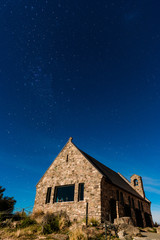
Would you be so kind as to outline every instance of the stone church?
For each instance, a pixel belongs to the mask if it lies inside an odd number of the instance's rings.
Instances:
[[[71,220],[78,220],[83,219],[87,216],[89,218],[95,218],[102,222],[106,220],[113,222],[115,218],[127,216],[131,217],[135,225],[144,227],[153,225],[150,207],[151,207],[151,203],[145,196],[142,179],[141,177],[135,174],[131,176],[131,181],[129,181],[119,173],[115,172],[81,150],[72,142],[72,137],[69,140],[37,184],[36,189],[36,194],[33,212],[41,211],[45,212],[57,212],[64,211],[67,213]]]

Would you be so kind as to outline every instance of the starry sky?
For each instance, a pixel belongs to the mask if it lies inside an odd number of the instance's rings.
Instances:
[[[154,220],[160,222],[160,129],[159,125],[160,119],[160,6],[159,0],[94,0],[90,1],[80,0],[0,0],[0,7],[0,150],[0,185],[6,188],[6,195],[13,196],[17,200],[16,209],[32,207],[34,203],[35,191],[35,185],[71,136],[73,137],[73,142],[81,149],[114,170],[119,172],[129,179],[131,175],[135,173],[143,177],[146,195],[151,201]]]

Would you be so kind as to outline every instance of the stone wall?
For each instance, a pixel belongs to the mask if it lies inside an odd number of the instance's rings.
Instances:
[[[66,211],[71,220],[76,219],[81,219],[85,218],[86,214],[86,205],[88,201],[88,211],[89,217],[93,216],[100,220],[101,216],[101,205],[100,192],[101,190],[100,185],[102,176],[82,154],[74,145],[70,140],[65,146],[41,179],[37,185],[37,188],[35,202],[33,212],[39,211],[49,212],[53,212]],[[68,184],[75,184],[74,198],[73,202],[53,202],[55,185],[56,186],[70,185]],[[78,183],[84,183],[84,201],[78,201]],[[48,187],[52,187],[51,195],[51,199],[50,203],[45,204],[47,189]]]
[[[114,214],[114,211],[112,211],[111,206],[112,203],[115,204],[116,217],[120,217],[129,216],[132,218],[134,224],[137,225],[136,213],[135,212],[137,208],[140,211],[142,218],[144,228],[146,226],[146,222],[144,214],[147,213],[150,217],[152,224],[153,224],[150,208],[150,202],[145,201],[147,200],[140,199],[129,193],[107,182],[103,176],[101,184],[101,203],[102,215],[102,219],[112,220],[112,216],[110,215]],[[120,196],[121,192],[123,195],[123,202],[121,202],[121,198]],[[118,192],[119,196],[118,198],[117,194]],[[133,206],[133,202],[134,200],[134,204]],[[130,197],[130,202],[129,200]]]
[[[145,195],[143,186],[142,177],[135,174],[133,175],[132,175],[130,179],[131,179],[131,184],[134,189],[144,198],[145,198]],[[135,180],[137,183],[138,184],[135,184]]]

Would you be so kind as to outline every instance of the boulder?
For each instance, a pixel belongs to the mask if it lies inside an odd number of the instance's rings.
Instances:
[[[120,239],[124,239],[124,230],[120,230],[118,233],[119,240]]]
[[[125,223],[118,225],[118,231],[124,231],[124,233],[126,237],[124,238],[128,239],[132,238],[130,237],[137,236],[138,235],[139,237],[140,232],[139,228],[132,226],[134,225],[123,224]]]
[[[129,217],[120,217],[122,218],[118,218],[114,219],[114,224],[117,225],[122,224],[126,224],[133,225],[133,222],[131,218]]]

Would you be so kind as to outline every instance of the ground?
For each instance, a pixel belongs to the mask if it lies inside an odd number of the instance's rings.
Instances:
[[[144,240],[142,239],[147,240],[160,240],[160,234],[148,232],[146,232],[142,233],[142,235],[144,237],[134,237],[134,240]]]

